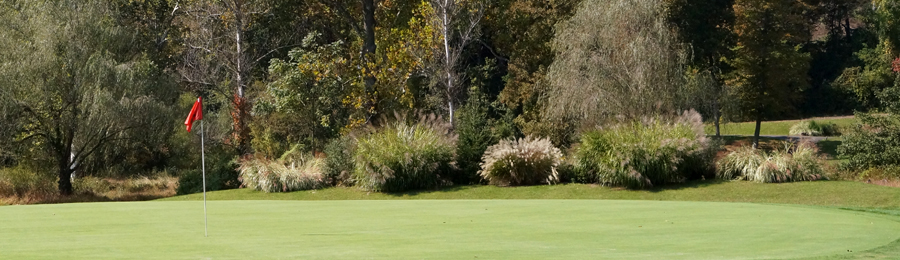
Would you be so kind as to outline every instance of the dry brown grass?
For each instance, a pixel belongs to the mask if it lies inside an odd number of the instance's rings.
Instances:
[[[0,205],[5,204],[15,205],[28,204],[40,204],[84,202],[125,201],[141,201],[173,196],[176,194],[177,182],[177,177],[162,176],[150,178],[144,177],[129,179],[123,179],[84,177],[77,179],[74,184],[76,194],[69,196],[60,196],[55,188],[55,182],[46,182],[40,184],[38,189],[28,190],[15,193],[10,192],[0,193]],[[8,186],[10,185],[0,182],[0,186]]]

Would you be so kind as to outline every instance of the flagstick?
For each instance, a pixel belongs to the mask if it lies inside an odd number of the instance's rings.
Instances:
[[[206,195],[206,191],[205,168],[205,156],[204,137],[203,120],[199,120],[201,121],[201,154],[202,170],[203,186],[204,208],[205,230],[205,237],[208,237],[208,219],[207,214]]]

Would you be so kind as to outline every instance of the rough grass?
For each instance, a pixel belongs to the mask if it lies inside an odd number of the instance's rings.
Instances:
[[[399,193],[386,193],[368,192],[351,187],[336,187],[319,190],[268,194],[248,189],[240,189],[210,192],[208,198],[212,200],[334,200],[459,199],[601,199],[628,200],[703,201],[796,204],[821,206],[885,208],[900,209],[900,189],[850,181],[827,181],[768,184],[736,181],[709,180],[657,187],[649,190],[628,190],[585,184],[569,184],[513,187],[498,187],[489,185],[455,186],[432,190],[424,190]],[[161,199],[167,201],[202,200],[201,193]]]
[[[76,193],[71,196],[60,196],[55,185],[55,180],[42,182],[42,188],[27,191],[20,194],[8,194],[0,195],[0,205],[9,204],[34,204],[57,203],[84,202],[125,201],[142,201],[175,196],[178,178],[163,175],[154,177],[139,177],[127,179],[115,178],[101,178],[89,176],[77,178],[73,184]]]
[[[845,117],[832,117],[812,118],[800,120],[768,121],[761,123],[760,135],[790,135],[790,128],[801,121],[806,120],[814,120],[818,123],[823,124],[835,124],[838,128],[842,128],[850,126],[855,122],[855,118],[852,116],[847,116]],[[755,122],[741,122],[737,123],[724,123],[720,125],[720,130],[722,135],[747,135],[751,136],[754,134],[755,126]],[[705,125],[705,132],[709,135],[715,135],[715,130],[714,125],[709,123]]]

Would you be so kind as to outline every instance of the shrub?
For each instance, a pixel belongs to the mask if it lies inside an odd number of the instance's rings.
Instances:
[[[326,154],[326,158],[324,159],[322,172],[326,183],[332,186],[343,185],[349,185],[352,180],[350,177],[354,170],[354,163],[353,159],[354,145],[353,139],[347,136],[342,136],[342,137],[331,140],[325,147],[324,153]]]
[[[842,166],[851,171],[858,171],[889,166],[900,166],[900,136],[900,116],[894,115],[886,115],[864,114],[860,113],[855,116],[860,121],[847,129],[848,131],[843,136],[843,143],[838,147],[837,151],[841,157],[848,160]]]
[[[34,194],[37,195],[52,195],[58,193],[56,183],[56,178],[51,174],[41,174],[23,167],[15,167],[11,168],[0,168],[0,196],[5,197],[23,197]]]
[[[800,136],[833,136],[840,135],[840,132],[836,124],[830,123],[819,123],[813,120],[805,120],[797,123],[792,126],[789,131],[789,135]]]
[[[212,191],[238,188],[240,184],[238,172],[236,171],[237,165],[233,160],[233,155],[227,152],[215,151],[206,153],[206,191]],[[198,164],[196,168],[180,172],[176,192],[179,195],[202,192],[203,185],[202,172]]]
[[[496,139],[491,130],[491,120],[489,120],[489,104],[484,95],[477,87],[472,87],[469,91],[469,97],[466,105],[457,111],[457,119],[455,127],[455,131],[459,136],[456,153],[457,157],[457,161],[460,171],[452,179],[455,184],[466,184],[479,182],[481,178],[478,173],[482,161],[482,157],[489,146],[496,143]]]
[[[307,156],[301,160],[291,160],[285,161],[279,160],[257,159],[251,159],[243,161],[238,169],[242,183],[246,187],[265,192],[288,192],[302,190],[318,189],[324,187],[326,182],[322,173],[322,167],[324,163],[322,159]]]
[[[809,142],[802,142],[796,145],[786,141],[784,149],[777,150],[770,152],[745,146],[739,148],[727,155],[718,162],[717,177],[724,179],[736,179],[764,183],[774,183],[825,179],[825,170],[821,167],[825,163],[824,158],[818,155],[818,151],[815,145]]]
[[[687,179],[711,177],[714,172],[712,163],[715,151],[703,131],[703,125],[699,114],[692,109],[671,120],[656,118],[635,122],[616,125],[608,128],[588,132],[582,135],[581,143],[576,152],[576,169],[581,172],[577,181],[596,182],[609,186],[623,186],[629,188],[644,188],[659,184],[681,182]]]
[[[895,180],[900,179],[900,166],[883,166],[881,167],[876,167],[870,168],[860,172],[854,179],[860,180],[883,179],[890,179]]]
[[[543,184],[551,184],[558,181],[557,167],[560,165],[561,153],[559,149],[553,146],[550,140],[546,138],[535,139],[530,137],[516,140],[503,140],[498,144],[488,147],[482,159],[480,176],[492,184],[502,186],[509,186]]]
[[[432,188],[443,184],[452,173],[455,145],[454,141],[445,128],[437,123],[420,122],[411,124],[401,121],[389,125],[356,140],[357,146],[355,153],[355,166],[354,177],[356,182],[361,188],[374,191],[395,192],[426,188]]]

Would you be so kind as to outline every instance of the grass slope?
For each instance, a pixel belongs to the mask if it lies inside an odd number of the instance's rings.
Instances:
[[[900,189],[847,181],[826,181],[768,184],[732,181],[699,181],[678,185],[674,185],[652,190],[636,190],[614,189],[593,185],[575,184],[511,187],[481,186],[457,186],[431,191],[420,191],[394,194],[365,192],[358,189],[341,187],[318,190],[287,193],[264,193],[246,189],[219,191],[208,193],[208,199],[213,200],[364,200],[421,199],[604,199],[627,200],[705,201],[795,204],[838,207],[859,207],[900,209]],[[202,193],[161,199],[167,201],[202,200]]]
[[[95,203],[50,205],[10,206],[0,208],[1,259],[45,259],[49,258],[84,259],[362,259],[706,259],[777,259],[810,256],[845,257],[890,243],[900,237],[900,222],[871,213],[811,207],[729,203],[594,200],[484,200],[358,201],[213,201],[209,202],[210,238],[203,238],[202,204],[196,201],[182,202]]]
[[[790,127],[803,120],[787,120],[783,121],[772,121],[762,122],[760,132],[761,135],[789,135]],[[755,130],[755,122],[743,122],[739,123],[724,123],[720,125],[720,131],[722,135],[753,135]],[[815,118],[803,119],[806,120],[814,120],[820,123],[832,123],[836,124],[840,127],[844,127],[852,125],[855,121],[855,117],[850,116],[846,117],[837,117]],[[715,129],[712,124],[708,124],[705,128],[706,133],[709,135],[715,135]]]

